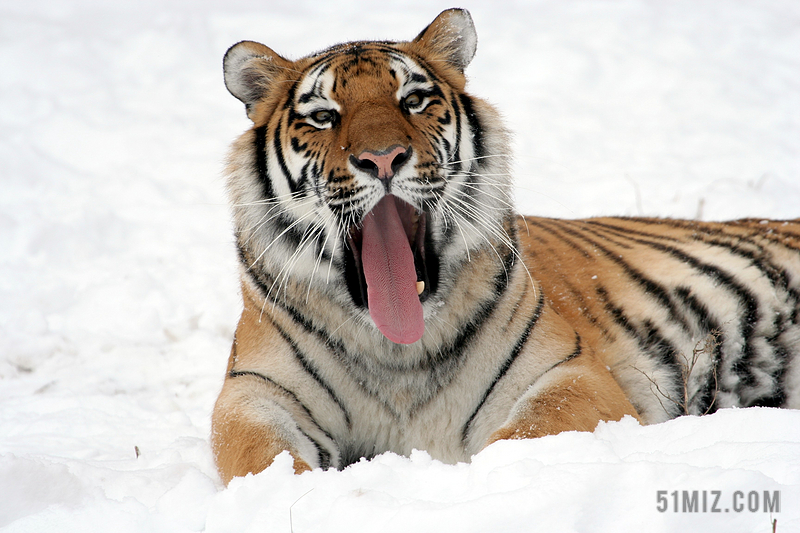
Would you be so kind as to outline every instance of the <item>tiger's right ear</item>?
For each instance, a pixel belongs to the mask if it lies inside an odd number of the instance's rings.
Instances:
[[[223,59],[224,80],[227,88],[231,94],[244,103],[249,118],[254,118],[251,114],[254,105],[264,98],[273,85],[288,72],[291,72],[292,62],[285,59],[266,46],[256,42],[248,41],[242,41],[229,48]]]
[[[440,56],[462,73],[473,58],[477,47],[477,35],[471,15],[466,9],[453,8],[444,11],[413,40],[415,42]]]

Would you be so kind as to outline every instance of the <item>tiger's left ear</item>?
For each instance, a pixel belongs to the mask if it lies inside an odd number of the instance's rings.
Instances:
[[[477,35],[472,18],[467,10],[455,8],[444,11],[437,16],[435,20],[420,33],[413,41],[437,55],[442,56],[462,73],[475,55],[477,44]]]
[[[253,113],[255,105],[267,96],[270,91],[282,80],[287,77],[287,72],[293,72],[293,63],[285,59],[263,44],[250,41],[242,41],[229,48],[224,57],[223,61],[224,81],[230,93],[245,104],[247,114],[249,118],[254,119]]]

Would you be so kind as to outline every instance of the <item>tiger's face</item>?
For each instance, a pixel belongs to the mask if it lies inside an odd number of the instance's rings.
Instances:
[[[474,53],[476,40],[470,17],[455,9],[451,17],[441,17],[411,42],[359,42],[340,45],[292,63],[261,44],[243,41],[229,50],[225,59],[226,85],[244,103],[255,126],[236,143],[229,171],[240,251],[248,267],[262,271],[273,298],[279,298],[296,283],[324,287],[328,292],[346,294],[345,303],[357,315],[368,315],[381,333],[396,344],[412,344],[424,335],[425,318],[446,295],[448,267],[469,258],[470,252],[488,246],[512,246],[504,228],[512,212],[508,192],[504,133],[491,107],[465,93],[463,71]]]

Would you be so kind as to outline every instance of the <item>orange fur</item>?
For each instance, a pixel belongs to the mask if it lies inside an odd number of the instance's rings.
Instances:
[[[593,431],[600,421],[616,421],[627,415],[638,419],[637,413],[609,372],[597,362],[589,359],[588,355],[566,363],[559,368],[552,371],[558,375],[548,379],[546,385],[535,384],[536,392],[515,410],[510,421],[491,435],[489,443],[504,439],[525,439],[557,434],[566,431]]]

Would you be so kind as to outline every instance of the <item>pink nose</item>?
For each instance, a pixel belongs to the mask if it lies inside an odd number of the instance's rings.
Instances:
[[[362,152],[357,158],[351,155],[351,161],[356,167],[373,175],[373,176],[382,180],[388,180],[394,177],[395,173],[409,160],[411,153],[411,148],[407,149],[401,146],[396,145],[388,149],[380,152],[366,151]]]

